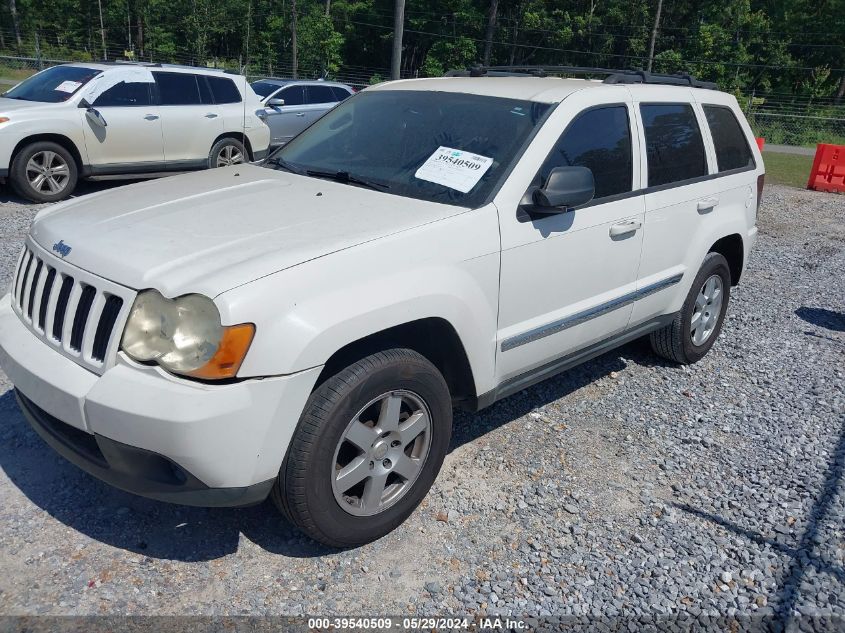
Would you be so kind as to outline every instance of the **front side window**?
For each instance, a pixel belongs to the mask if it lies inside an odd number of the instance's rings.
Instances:
[[[331,87],[327,86],[312,85],[308,87],[308,102],[312,104],[332,103],[337,101]]]
[[[224,104],[239,103],[242,101],[240,93],[233,80],[223,77],[207,76],[206,78],[210,87],[216,104]]]
[[[91,104],[96,107],[117,107],[148,106],[151,104],[150,83],[122,81],[102,92]]]
[[[644,126],[648,166],[648,186],[653,187],[682,181],[707,175],[708,171],[704,143],[692,106],[688,104],[641,104],[640,108]]]
[[[722,106],[713,106],[705,105],[703,107],[713,140],[716,153],[718,170],[722,172],[737,169],[752,168],[756,165],[746,138],[739,123],[730,108]]]
[[[566,129],[539,172],[536,185],[543,186],[554,167],[583,166],[592,170],[595,182],[595,200],[632,191],[633,166],[631,134],[627,107],[619,105],[590,109],[578,115]]]
[[[361,93],[342,102],[274,154],[266,165],[333,180],[351,185],[366,186],[400,196],[473,208],[483,205],[521,155],[528,141],[552,108],[551,104],[460,93],[401,90],[379,90]]]
[[[94,77],[100,74],[101,70],[74,66],[56,66],[35,74],[2,95],[7,98],[30,101],[53,103],[59,103],[67,100]]]
[[[276,95],[276,98],[280,98],[284,100],[284,106],[301,105],[305,104],[305,91],[303,86],[299,85],[297,86],[293,86],[286,88]]]
[[[160,105],[164,106],[179,105],[198,105],[202,103],[196,76],[192,74],[185,73],[153,72],[154,77],[158,88]]]

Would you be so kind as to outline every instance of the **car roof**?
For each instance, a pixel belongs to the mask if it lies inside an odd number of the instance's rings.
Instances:
[[[543,103],[558,103],[574,92],[587,89],[596,90],[618,91],[622,87],[629,88],[633,92],[646,92],[655,88],[674,90],[683,90],[688,98],[691,91],[713,94],[720,91],[694,89],[684,86],[678,86],[643,84],[609,84],[599,80],[563,78],[551,76],[541,77],[517,76],[460,77],[456,76],[422,79],[410,79],[385,82],[366,88],[364,91],[394,90],[454,92],[532,101]]]
[[[266,78],[251,82],[251,84],[260,83],[264,83],[276,85],[280,87],[291,85],[317,85],[336,86],[345,88],[349,88],[349,86],[340,82],[336,82],[324,80],[312,80],[286,79]]]
[[[199,67],[165,63],[157,64],[134,62],[124,62],[75,62],[61,65],[75,67],[90,68],[105,71],[117,68],[132,67],[140,67],[147,68],[151,70],[164,70],[170,72],[187,72],[194,73],[225,74],[233,76],[239,76],[239,74],[221,68]]]

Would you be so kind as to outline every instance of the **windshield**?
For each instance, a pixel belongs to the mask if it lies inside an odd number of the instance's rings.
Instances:
[[[45,70],[27,79],[7,92],[2,96],[9,98],[22,100],[55,103],[66,101],[85,84],[102,71],[94,69],[72,66],[56,66]]]
[[[520,153],[527,140],[551,108],[549,104],[469,94],[426,91],[381,90],[361,93],[343,102],[274,154],[266,165],[323,177],[334,175],[336,180],[354,185],[370,186],[397,195],[469,207],[482,205]]]
[[[262,81],[258,81],[251,84],[252,88],[256,94],[263,98],[265,98],[281,88],[281,85],[274,83]]]

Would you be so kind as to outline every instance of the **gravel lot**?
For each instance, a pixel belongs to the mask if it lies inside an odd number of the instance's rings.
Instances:
[[[343,553],[322,549],[287,525],[269,504],[241,510],[211,510],[174,506],[133,497],[98,482],[54,454],[23,421],[4,376],[0,375],[0,608],[2,614],[455,614],[459,613],[648,615],[845,614],[845,243],[845,197],[770,186],[766,189],[759,244],[743,282],[734,292],[722,336],[708,357],[689,369],[662,363],[639,341],[510,398],[477,415],[457,414],[454,444],[433,491],[405,526],[375,544]],[[0,283],[8,283],[21,240],[36,209],[7,198],[0,194]]]

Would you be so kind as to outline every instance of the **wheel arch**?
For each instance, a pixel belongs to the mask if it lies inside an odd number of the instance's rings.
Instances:
[[[744,246],[742,238],[737,232],[723,237],[716,241],[710,248],[707,253],[716,252],[722,254],[727,261],[730,269],[731,277],[731,285],[736,287],[742,274],[744,263]]]
[[[231,138],[237,140],[243,144],[248,152],[248,156],[250,161],[254,160],[254,155],[251,144],[248,137],[243,132],[224,132],[216,137],[211,146],[212,148],[220,141],[227,138]]]
[[[15,146],[11,154],[10,165],[22,149],[31,144],[39,142],[52,142],[58,144],[70,153],[76,164],[77,170],[80,176],[85,175],[86,168],[83,162],[81,151],[73,140],[63,134],[53,133],[40,133],[27,136],[20,140]]]
[[[330,377],[345,367],[371,354],[393,348],[405,348],[413,350],[425,357],[440,371],[447,383],[453,402],[457,405],[472,408],[477,397],[473,373],[466,351],[458,333],[450,322],[440,317],[427,317],[394,326],[378,331],[346,344],[331,355],[326,362],[314,387],[318,387]]]

